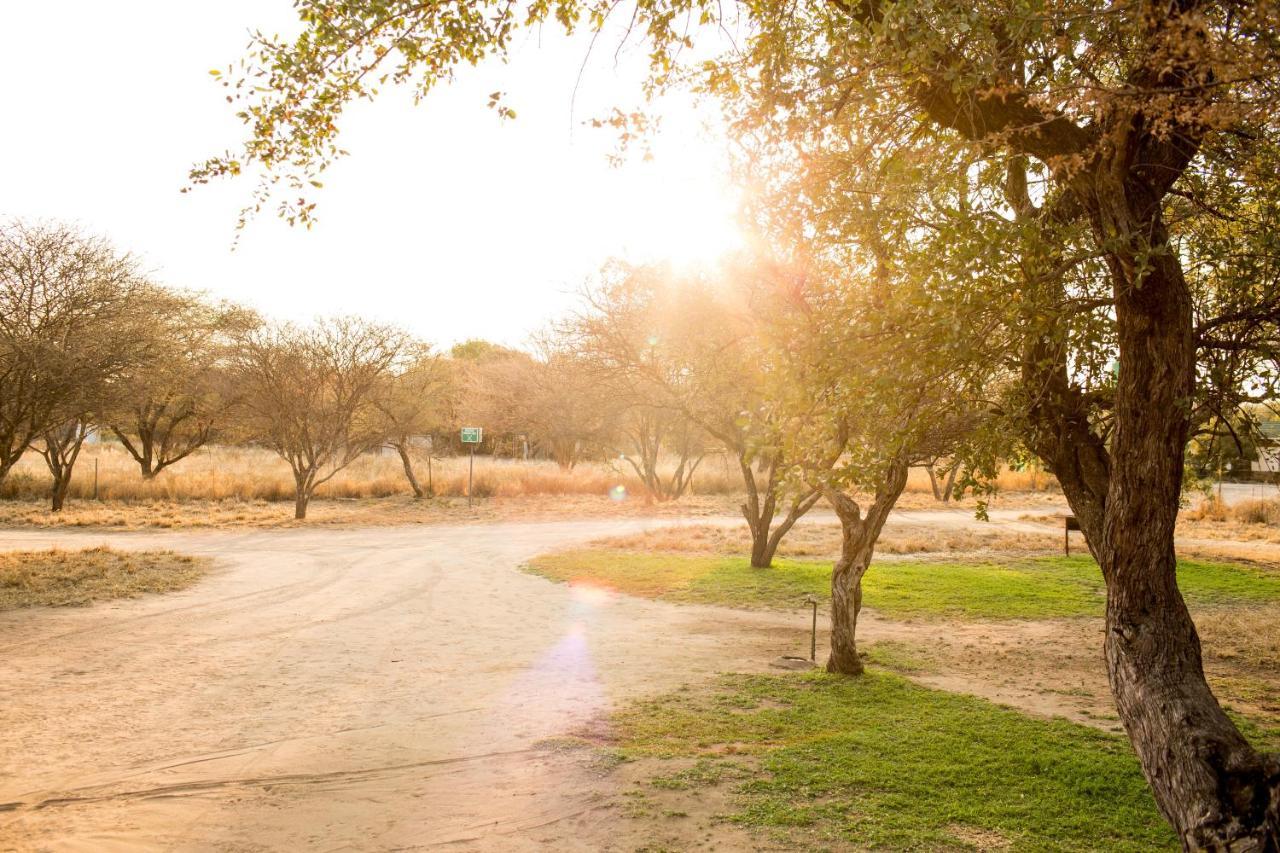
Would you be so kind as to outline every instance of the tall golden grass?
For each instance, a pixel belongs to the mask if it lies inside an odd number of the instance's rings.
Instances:
[[[1185,513],[1185,517],[1195,521],[1238,522],[1244,524],[1273,525],[1280,522],[1280,499],[1247,499],[1229,503],[1210,496]]]
[[[71,486],[71,498],[93,498],[96,462],[97,496],[103,500],[141,501],[224,500],[293,500],[294,484],[288,465],[272,452],[258,448],[216,447],[202,449],[148,481],[143,479],[136,462],[117,444],[86,446],[77,464]],[[644,493],[639,479],[619,465],[585,463],[563,471],[551,461],[498,459],[478,455],[475,460],[474,496],[516,497],[534,495],[605,495],[620,485],[634,497]],[[398,455],[377,453],[364,455],[317,489],[318,498],[359,499],[411,494]],[[0,486],[0,498],[40,499],[49,492],[49,476],[42,459],[30,453],[19,462]],[[724,494],[742,491],[738,471],[717,460],[705,460],[694,477],[693,494]],[[466,496],[469,458],[434,459],[431,468],[435,495]],[[425,488],[428,468],[425,458],[415,460],[415,472]]]
[[[71,498],[88,499],[96,495],[105,501],[176,501],[199,500],[284,501],[293,499],[293,480],[287,464],[275,454],[260,448],[212,447],[200,450],[148,481],[143,479],[136,463],[119,445],[107,443],[86,446],[77,464],[71,487]],[[625,462],[589,462],[565,471],[549,461],[475,457],[474,495],[478,497],[605,495],[620,486],[633,498],[643,498],[643,485]],[[392,453],[364,455],[319,488],[316,496],[323,499],[366,499],[411,494],[398,457]],[[704,459],[693,478],[691,495],[737,495],[743,491],[739,469],[733,459],[717,455]],[[48,495],[50,478],[41,458],[28,453],[0,485],[0,499],[40,499]],[[435,495],[447,497],[466,496],[468,457],[434,459],[431,469]],[[1003,492],[1057,491],[1056,481],[1044,473],[1004,471],[997,482]],[[931,495],[927,471],[912,470],[907,485],[907,493]],[[416,459],[415,470],[422,485],[427,483],[427,460]]]
[[[998,475],[996,485],[1001,492],[1048,492],[1055,493],[1061,490],[1055,476],[1043,471],[1031,469],[1019,470],[1003,468]],[[916,468],[909,471],[906,492],[912,494],[932,494],[932,488],[927,471],[922,468]],[[939,475],[940,487],[945,478]]]

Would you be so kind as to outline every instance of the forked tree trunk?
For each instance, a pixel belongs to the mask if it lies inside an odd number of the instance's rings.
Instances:
[[[45,461],[52,478],[50,497],[51,512],[59,512],[64,508],[70,486],[75,464],[89,430],[83,421],[76,420],[45,434],[42,448],[35,448]]]
[[[946,482],[942,492],[942,501],[947,504],[952,497],[959,469],[959,464],[953,464],[948,474]]]
[[[773,522],[776,515],[778,495],[782,485],[778,478],[781,462],[779,455],[770,456],[766,485],[762,496],[745,451],[739,450],[738,459],[747,493],[747,500],[739,507],[748,526],[752,542],[751,553],[751,567],[756,568],[769,568],[782,540],[800,518],[811,509],[822,496],[816,488],[796,497],[789,506],[786,516],[774,527]]]
[[[924,466],[930,480],[931,490],[935,501],[943,501],[943,494],[938,481],[934,465],[930,464]]]
[[[51,512],[60,512],[64,507],[70,484],[70,472],[55,478],[51,492]]]
[[[1179,833],[1184,846],[1190,850],[1280,851],[1280,759],[1255,752],[1224,712],[1205,681],[1198,635],[1177,584],[1174,536],[1194,380],[1194,343],[1190,294],[1175,254],[1170,251],[1157,200],[1141,199],[1142,188],[1130,185],[1103,196],[1095,225],[1104,237],[1129,240],[1131,253],[1112,255],[1120,362],[1110,474],[1098,553],[1107,589],[1105,650],[1109,677],[1119,713],[1161,810]]]
[[[855,499],[841,492],[829,490],[826,495],[841,522],[842,542],[841,556],[835,564],[832,577],[831,634],[831,649],[826,666],[827,672],[858,676],[864,669],[856,644],[857,621],[862,604],[862,580],[871,563],[876,543],[889,514],[906,485],[908,466],[903,462],[896,461],[890,466],[864,518]]]

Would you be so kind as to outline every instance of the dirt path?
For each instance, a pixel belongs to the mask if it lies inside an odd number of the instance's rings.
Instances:
[[[603,849],[611,836],[607,780],[586,774],[574,760],[534,746],[595,716],[621,698],[667,689],[717,671],[762,669],[772,656],[804,646],[802,620],[710,608],[676,607],[558,585],[513,570],[526,557],[581,540],[637,530],[646,522],[577,522],[402,529],[133,534],[2,532],[0,549],[58,546],[162,547],[217,556],[222,568],[187,592],[86,608],[0,613],[0,653],[5,663],[0,700],[0,848],[78,850],[414,849],[449,843],[463,849]]]
[[[651,839],[652,826],[622,813],[617,778],[592,772],[579,757],[538,747],[539,742],[590,722],[621,700],[664,691],[726,671],[760,671],[775,655],[807,652],[807,620],[798,615],[670,605],[555,584],[517,571],[518,563],[536,554],[668,523],[666,519],[392,528],[177,532],[0,531],[0,549],[47,547],[165,548],[218,557],[219,568],[200,585],[178,594],[71,609],[0,613],[0,850],[401,850],[444,846],[466,850],[634,850]],[[1097,620],[950,623],[889,621],[867,612],[859,627],[860,642],[899,641],[937,667],[912,674],[923,683],[1108,728],[1115,725],[1101,665]],[[893,524],[940,530],[979,526],[965,510],[898,512]],[[714,833],[660,839],[677,849],[743,849],[751,842],[732,828],[717,823]],[[1007,510],[992,517],[1003,530],[1038,532],[1045,526]],[[805,524],[835,523],[818,515]]]

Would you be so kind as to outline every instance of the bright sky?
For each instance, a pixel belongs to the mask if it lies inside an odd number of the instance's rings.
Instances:
[[[396,323],[441,346],[476,336],[515,345],[570,306],[584,281],[610,255],[691,263],[711,259],[738,244],[734,196],[725,173],[725,142],[703,131],[704,119],[684,100],[663,105],[664,127],[650,163],[635,157],[618,169],[606,161],[616,142],[612,132],[583,126],[586,119],[638,103],[641,57],[635,48],[615,65],[613,42],[597,47],[571,110],[571,97],[588,42],[548,32],[527,35],[510,64],[463,70],[459,80],[416,108],[400,94],[349,111],[342,142],[353,155],[328,172],[315,229],[291,229],[267,212],[254,221],[232,252],[235,218],[253,185],[233,180],[180,195],[190,163],[234,145],[241,129],[210,71],[240,58],[250,28],[289,33],[296,27],[288,0],[226,0],[213,4],[176,3],[171,0],[70,0],[59,3],[6,4],[0,36],[0,73],[5,131],[0,137],[0,215],[71,220],[142,256],[159,281],[243,302],[282,318],[304,322],[319,314],[354,313]],[[484,105],[493,90],[503,89],[520,118],[503,123]]]

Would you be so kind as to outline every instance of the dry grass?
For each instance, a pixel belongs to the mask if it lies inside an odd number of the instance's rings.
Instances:
[[[1182,513],[1183,518],[1190,521],[1231,522],[1248,525],[1275,525],[1280,523],[1280,499],[1263,500],[1259,499],[1248,499],[1230,503],[1210,497]]]
[[[98,496],[103,501],[291,501],[294,483],[286,463],[273,453],[259,448],[225,447],[204,448],[148,481],[143,479],[135,462],[117,443],[86,446],[77,465],[71,489],[71,499],[92,499],[96,461]],[[482,456],[475,459],[475,495],[479,497],[522,497],[534,495],[604,495],[621,485],[630,496],[643,496],[641,485],[626,463],[591,462],[567,471],[546,460],[522,461]],[[318,489],[317,497],[331,499],[379,498],[410,494],[398,456],[388,453],[365,455]],[[702,460],[690,491],[693,496],[740,494],[742,490],[740,472],[733,461],[719,454]],[[41,458],[28,453],[0,486],[0,499],[40,499],[47,495],[49,478]],[[433,461],[434,494],[447,498],[466,495],[468,458],[456,457]],[[1057,495],[1056,481],[1042,473],[1006,471],[998,478],[1001,491]],[[924,496],[934,505],[926,471],[914,470],[908,482],[907,496]],[[420,481],[427,483],[426,460],[415,462]]]
[[[996,485],[1001,492],[1016,492],[1060,494],[1061,490],[1056,478],[1051,474],[1034,469],[1016,470],[1005,468],[999,473]],[[932,487],[926,470],[918,468],[910,470],[906,490],[906,494],[926,494],[932,497]]]
[[[86,447],[76,468],[71,493],[73,500],[93,497],[95,460],[98,468],[98,497],[103,500],[156,501],[210,500],[273,501],[292,500],[294,486],[287,464],[272,452],[256,448],[216,447],[202,449],[149,481],[143,479],[135,462],[120,446],[110,443]],[[604,495],[620,484],[632,495],[642,494],[638,480],[622,468],[605,463],[586,463],[565,472],[549,461],[520,461],[478,456],[475,461],[475,496],[518,497],[532,495]],[[318,498],[341,499],[376,498],[410,494],[398,457],[393,454],[367,454],[318,489]],[[49,478],[42,459],[29,453],[0,485],[0,499],[38,499],[47,495]],[[705,460],[694,480],[693,495],[720,494],[740,491],[739,473],[719,458]],[[433,461],[433,483],[437,496],[466,496],[468,458],[458,457]],[[426,459],[419,459],[415,468],[424,486],[427,480]]]
[[[78,551],[51,550],[45,551],[0,553],[0,611],[36,606],[84,605],[100,600],[136,597],[146,593],[175,591],[190,586],[207,570],[208,560],[164,551],[140,552],[119,552],[104,547]]]
[[[1280,604],[1261,604],[1248,607],[1206,609],[1196,615],[1197,626],[1207,657],[1219,661],[1228,661],[1240,666],[1268,673],[1275,678],[1280,678]],[[1280,704],[1280,693],[1273,697]]]
[[[934,529],[894,519],[889,522],[877,545],[879,554],[981,553],[994,552],[1023,554],[1056,553],[1061,547],[1060,537],[1052,533],[1039,534],[1003,531],[998,529],[979,531]],[[749,532],[743,526],[689,525],[662,529],[604,540],[598,544],[619,550],[738,555],[750,552]],[[799,524],[784,538],[779,548],[779,556],[836,558],[840,551],[840,530],[837,522],[824,523],[815,521]]]
[[[584,495],[557,496],[535,495],[529,497],[478,499],[470,510],[465,498],[439,498],[419,501],[404,496],[363,500],[318,500],[312,503],[306,521],[294,521],[292,502],[242,501],[161,501],[71,502],[61,513],[51,513],[43,501],[0,501],[0,527],[82,527],[128,529],[230,528],[241,527],[265,528],[327,525],[338,526],[379,526],[506,521],[546,521],[576,518],[678,517],[695,519],[733,513],[734,502],[722,496],[697,496],[674,503],[648,505],[636,499],[616,501],[607,497]]]
[[[586,463],[564,472],[552,462],[475,458],[476,510],[465,510],[467,457],[436,460],[433,465],[434,500],[412,501],[398,456],[371,454],[361,458],[320,488],[309,512],[308,523],[378,525],[518,517],[553,518],[568,515],[739,515],[740,473],[724,456],[706,458],[698,470],[691,493],[672,505],[649,502],[635,477],[620,467],[605,463]],[[28,454],[0,485],[0,525],[40,526],[161,527],[283,526],[292,524],[293,481],[284,461],[262,449],[218,447],[203,449],[147,482],[134,462],[117,444],[87,446],[77,466],[67,509],[57,515],[47,512],[48,475],[40,458]],[[997,504],[1036,505],[1061,501],[1056,492],[1044,489],[1044,476],[1036,482],[1041,491],[1019,492],[1014,489],[1029,475],[1006,471],[1007,489]],[[902,508],[937,508],[924,471],[913,472],[913,488],[899,500]],[[890,544],[907,552],[932,550],[927,533],[917,546]],[[419,478],[426,484],[426,460],[418,460]],[[971,509],[971,500],[947,505]],[[96,462],[98,501],[93,501]]]

